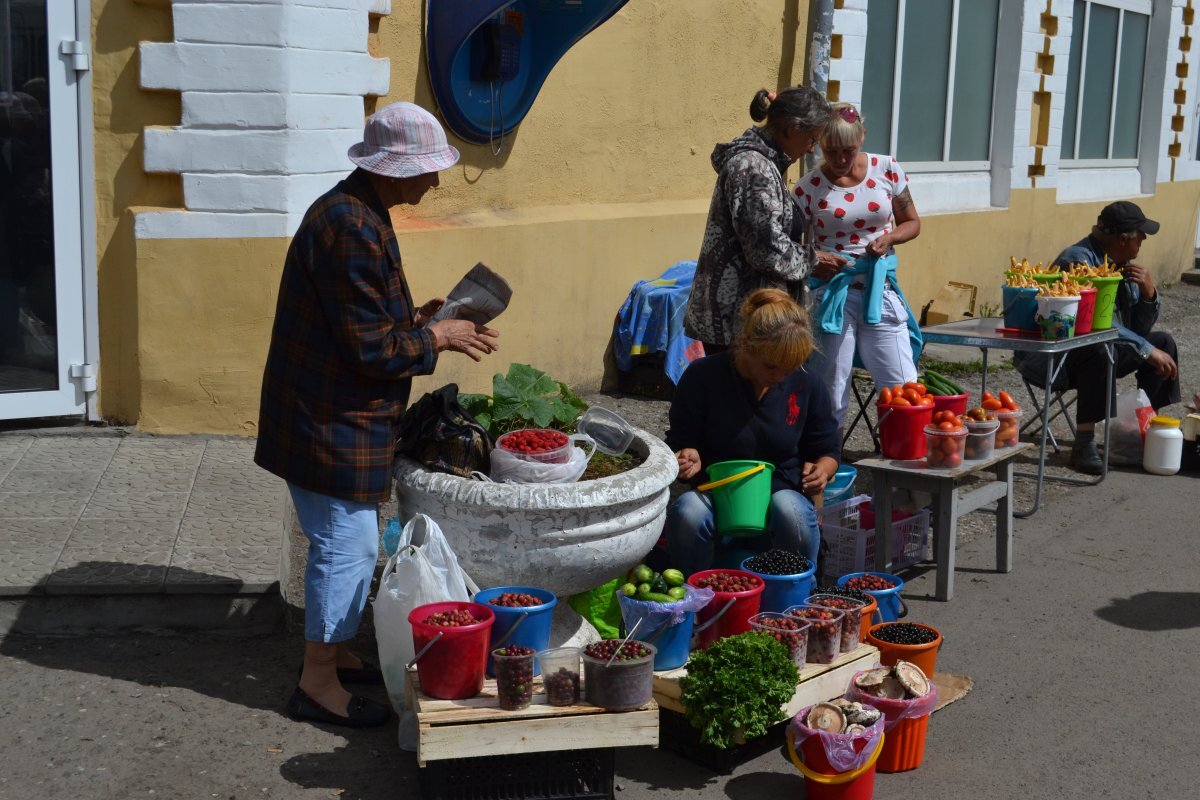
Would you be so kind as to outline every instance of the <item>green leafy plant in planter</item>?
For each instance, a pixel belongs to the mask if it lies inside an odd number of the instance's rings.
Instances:
[[[701,741],[723,748],[765,735],[770,727],[787,716],[782,706],[794,696],[799,679],[799,672],[784,646],[770,637],[756,632],[747,632],[718,640],[707,648],[692,653],[682,685],[681,701],[690,724],[700,732]]]
[[[578,417],[587,409],[588,405],[565,384],[526,364],[513,363],[506,374],[494,374],[492,395],[476,394],[460,394],[460,401],[464,408],[496,438],[509,431],[525,428],[550,428],[571,432]]]

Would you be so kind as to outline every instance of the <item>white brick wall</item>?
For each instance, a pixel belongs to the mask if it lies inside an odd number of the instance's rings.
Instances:
[[[240,0],[236,2],[173,0],[175,42],[140,45],[140,76],[142,89],[182,92],[182,125],[174,128],[149,127],[145,130],[143,159],[146,172],[182,173],[186,210],[138,212],[134,232],[140,238],[285,237],[293,233],[309,204],[354,167],[345,154],[348,147],[361,139],[364,111],[363,96],[385,96],[389,85],[389,61],[370,57],[366,49],[369,15],[390,12],[390,0]]]

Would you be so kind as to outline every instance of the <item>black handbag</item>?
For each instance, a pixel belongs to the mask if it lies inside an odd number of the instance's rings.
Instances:
[[[465,410],[458,401],[458,385],[451,383],[421,397],[404,415],[401,419],[396,451],[417,461],[429,468],[469,478],[474,471],[488,474],[493,443],[486,429]]]

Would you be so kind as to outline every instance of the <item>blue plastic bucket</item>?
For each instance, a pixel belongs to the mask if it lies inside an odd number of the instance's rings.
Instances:
[[[557,600],[554,594],[548,590],[525,586],[507,586],[482,590],[474,596],[473,601],[487,606],[495,615],[488,652],[487,674],[494,677],[493,663],[490,652],[498,647],[510,644],[517,644],[530,647],[539,652],[548,649],[553,613]],[[525,607],[509,607],[493,605],[489,601],[505,593],[517,593],[528,594],[543,600],[543,605]],[[524,616],[524,620],[510,638],[505,638],[509,632]],[[540,667],[535,660],[535,675],[540,674]]]
[[[1036,318],[1037,310],[1037,287],[1018,287],[1004,285],[1002,289],[1002,300],[1004,324],[1006,328],[1035,331],[1041,330]]]
[[[840,577],[837,581],[837,587],[845,587],[850,579],[855,577],[870,575],[881,577],[891,581],[895,584],[891,589],[881,590],[862,590],[875,598],[879,607],[876,613],[876,622],[891,622],[905,617],[909,611],[901,596],[905,584],[903,580],[894,574],[878,572],[855,572]]]
[[[804,604],[807,598],[813,593],[815,585],[815,565],[811,566],[806,572],[793,575],[770,575],[754,571],[746,566],[747,559],[741,563],[740,568],[761,578],[765,584],[760,603],[760,612],[782,612],[792,606]]]
[[[691,641],[694,627],[695,612],[690,610],[678,624],[668,624],[654,628],[639,627],[635,639],[652,645],[657,648],[654,660],[654,671],[675,669],[684,666],[689,658]],[[622,595],[618,598],[626,631],[631,628],[632,620],[640,617],[624,615],[628,604],[642,602]]]
[[[853,466],[840,466],[837,470],[834,477],[826,486],[823,493],[824,505],[828,506],[850,498],[853,493],[858,471]]]

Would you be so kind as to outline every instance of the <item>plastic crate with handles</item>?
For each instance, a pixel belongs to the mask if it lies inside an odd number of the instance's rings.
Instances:
[[[828,577],[840,576],[848,573],[874,569],[876,545],[875,528],[863,528],[861,521],[861,507],[873,499],[868,495],[860,495],[818,510],[822,537],[828,549],[823,568],[824,575]],[[891,558],[893,571],[907,567],[930,558],[930,513],[927,508],[902,519],[893,519]]]

